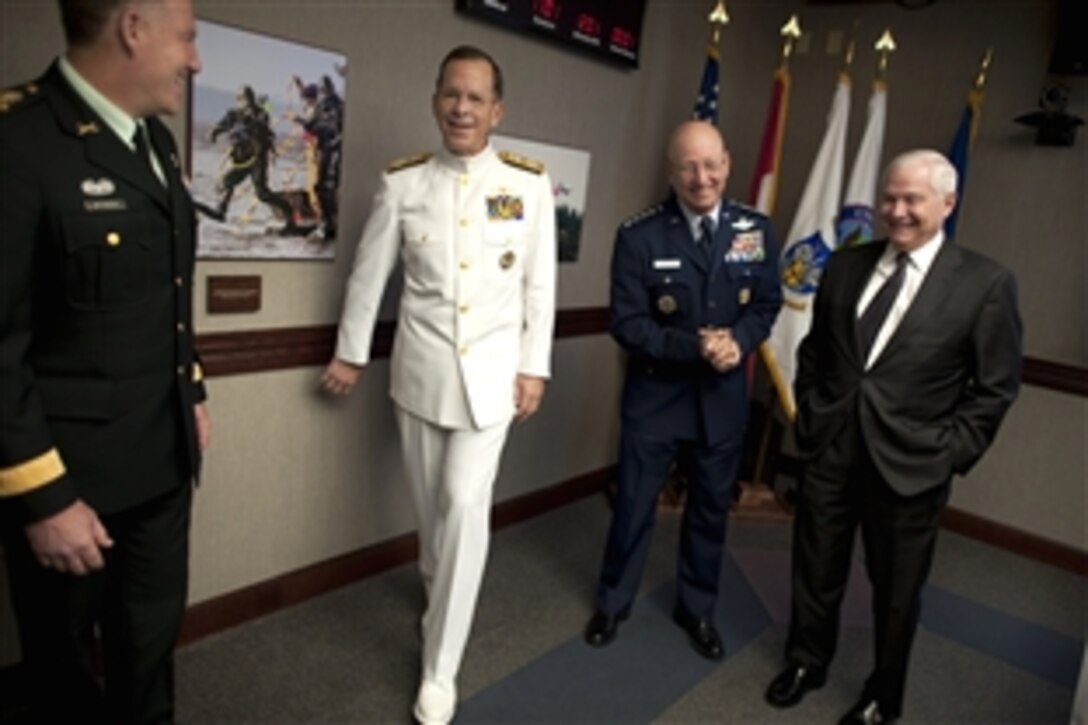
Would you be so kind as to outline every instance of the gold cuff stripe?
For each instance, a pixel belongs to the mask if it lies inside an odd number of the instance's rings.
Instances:
[[[204,378],[204,374],[202,368],[200,364],[194,362],[192,366],[192,382],[197,383],[201,382]]]
[[[0,469],[0,497],[8,497],[26,493],[47,484],[64,475],[66,470],[57,450],[54,448],[30,460],[15,466]]]

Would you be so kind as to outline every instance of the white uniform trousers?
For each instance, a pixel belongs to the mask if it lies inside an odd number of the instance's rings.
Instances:
[[[423,678],[452,684],[459,669],[471,625],[488,551],[492,492],[499,461],[510,422],[478,430],[441,428],[395,405],[406,474],[416,512],[419,532],[419,565],[428,601],[422,623],[423,643]]]

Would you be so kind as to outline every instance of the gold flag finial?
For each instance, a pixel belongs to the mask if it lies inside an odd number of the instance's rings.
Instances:
[[[973,85],[974,89],[980,91],[983,89],[986,81],[986,75],[992,62],[993,56],[993,48],[992,46],[987,49],[980,63],[980,66]]]
[[[792,53],[794,45],[803,33],[799,22],[798,15],[795,13],[790,16],[788,22],[779,30],[784,39],[782,51],[781,66],[785,68]]]
[[[848,73],[854,57],[856,44],[854,38],[851,38],[847,46],[847,48],[844,54],[841,72]]]
[[[721,29],[725,27],[729,22],[729,18],[725,7],[724,0],[718,0],[715,6],[708,16],[708,21],[712,27],[712,42],[715,46],[719,41]]]
[[[887,68],[888,58],[891,53],[895,51],[897,47],[889,28],[885,28],[883,33],[874,44],[874,48],[878,54],[878,64],[877,73],[879,78],[883,78]]]

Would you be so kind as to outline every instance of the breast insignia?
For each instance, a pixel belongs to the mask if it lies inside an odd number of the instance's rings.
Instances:
[[[538,174],[543,173],[545,167],[542,162],[507,151],[501,151],[497,154],[501,160],[507,164],[531,173]]]
[[[399,158],[391,162],[386,168],[386,173],[393,173],[422,164],[429,160],[434,155],[429,152],[425,152],[405,157]]]

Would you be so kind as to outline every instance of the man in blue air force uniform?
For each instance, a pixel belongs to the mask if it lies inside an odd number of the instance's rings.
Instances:
[[[625,222],[618,231],[613,254],[611,289],[612,334],[629,355],[622,401],[622,425],[617,498],[596,595],[596,610],[585,630],[587,643],[600,647],[611,642],[634,601],[649,547],[656,501],[675,460],[686,469],[690,486],[684,513],[674,619],[686,631],[697,653],[714,660],[724,654],[714,620],[727,509],[738,466],[749,404],[742,361],[768,334],[782,302],[777,271],[778,252],[768,220],[757,212],[722,198],[729,171],[729,156],[719,129],[700,120],[681,124],[671,136],[668,151],[669,178],[676,197]]]

